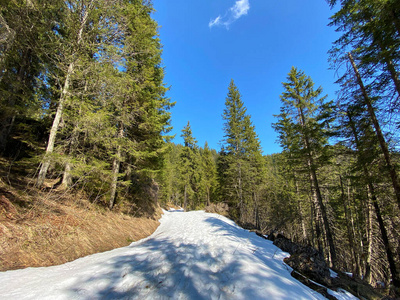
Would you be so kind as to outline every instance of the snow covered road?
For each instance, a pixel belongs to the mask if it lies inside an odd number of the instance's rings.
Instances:
[[[85,257],[63,265],[44,268],[29,268],[22,270],[0,272],[0,299],[292,299],[326,299],[319,294],[303,285],[291,277],[290,268],[281,261],[288,255],[267,241],[239,227],[232,221],[221,216],[200,211],[188,212],[173,211],[164,213],[157,230],[149,237],[125,247],[106,252]],[[343,300],[348,298],[343,294]]]

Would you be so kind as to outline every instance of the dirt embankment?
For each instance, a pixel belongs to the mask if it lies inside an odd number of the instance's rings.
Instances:
[[[32,267],[47,266],[61,264],[94,253],[101,252],[128,245],[133,242],[148,236],[153,233],[159,224],[158,220],[161,216],[161,208],[155,208],[152,214],[145,217],[137,217],[119,212],[112,212],[93,204],[76,194],[72,195],[59,191],[51,191],[21,192],[21,190],[9,188],[0,183],[0,271]]]

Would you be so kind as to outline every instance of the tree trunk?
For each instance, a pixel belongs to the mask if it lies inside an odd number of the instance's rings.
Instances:
[[[45,156],[42,162],[37,181],[37,186],[42,187],[47,174],[47,172],[51,162],[51,155],[53,151],[57,133],[63,112],[65,103],[69,90],[71,77],[74,72],[75,64],[75,58],[69,65],[67,71],[66,76],[58,104],[55,117],[51,128],[46,150]],[[90,10],[92,9],[94,0],[92,0],[85,11],[78,33],[77,38],[77,45],[79,47],[83,40],[82,35],[87,22]]]
[[[259,227],[258,209],[258,205],[257,194],[256,192],[253,192],[253,196],[254,210],[254,224],[257,229],[259,229],[260,225]]]
[[[76,129],[79,128],[79,122],[74,123],[74,128],[71,134],[70,142],[69,145],[68,150],[69,157],[73,156],[75,154],[76,146],[79,142],[79,131]],[[63,189],[66,189],[70,187],[72,183],[72,178],[71,171],[73,166],[71,162],[71,159],[68,158],[64,168],[63,180],[61,185]],[[88,82],[86,79],[84,90],[84,94],[86,94],[88,90]],[[80,106],[78,114],[82,117],[82,106]]]
[[[313,243],[314,248],[317,248],[319,252],[323,253],[324,252],[321,234],[320,223],[320,216],[315,206],[317,202],[313,199],[312,201],[311,208],[311,222],[316,224],[315,225],[315,235],[313,229],[313,234],[312,235]],[[313,198],[313,195],[311,197]]]
[[[324,238],[326,238],[329,250],[329,257],[330,267],[334,267],[336,260],[336,252],[334,244],[333,237],[328,220],[326,209],[322,197],[319,186],[312,150],[310,145],[309,136],[303,132],[303,140],[305,147],[307,151],[307,164],[308,166],[310,179],[312,187],[312,192],[314,195],[313,199],[314,199],[317,211],[321,216],[322,225],[324,230]],[[298,109],[301,126],[304,128],[306,124],[305,117],[303,110],[299,104]]]
[[[366,260],[365,265],[365,273],[364,278],[370,285],[372,282],[371,263],[372,259],[373,241],[373,210],[372,203],[370,195],[368,195],[368,225],[367,230],[368,248]]]
[[[390,73],[392,80],[393,81],[397,92],[399,97],[400,97],[400,80],[397,72],[396,71],[392,61],[385,57],[385,62]]]
[[[363,172],[367,182],[369,193],[371,194],[371,198],[372,204],[374,208],[378,223],[381,234],[381,237],[384,244],[387,260],[389,264],[389,268],[392,276],[392,280],[395,287],[400,288],[400,273],[396,266],[394,255],[390,245],[389,240],[388,234],[383,220],[378,201],[375,191],[373,183],[366,165],[362,164]],[[358,150],[360,150],[360,141],[359,143],[358,135],[350,114],[348,113],[349,122],[352,129],[356,145]]]
[[[187,209],[187,184],[185,184],[184,189],[184,210],[186,213]]]
[[[359,276],[359,269],[358,258],[355,247],[354,238],[350,217],[348,209],[348,203],[346,200],[345,192],[344,187],[342,176],[339,174],[339,178],[341,190],[341,197],[344,209],[345,216],[346,222],[347,233],[350,249],[350,250],[352,257],[353,266],[352,271],[355,276]]]
[[[72,165],[70,161],[67,161],[65,165],[63,177],[62,183],[61,185],[63,189],[66,189],[71,186],[72,182],[72,174],[71,176]]]
[[[56,136],[64,109],[64,105],[69,88],[70,78],[74,70],[74,62],[69,65],[61,96],[57,108],[56,114],[51,128],[46,150],[45,156],[42,163],[39,173],[37,183],[37,187],[42,187],[49,167],[51,162],[51,157],[49,156],[53,153]]]
[[[357,79],[359,85],[363,95],[364,101],[368,109],[369,114],[372,122],[374,126],[377,137],[386,162],[387,167],[389,170],[390,176],[392,181],[392,185],[395,193],[398,208],[400,209],[400,187],[397,173],[391,161],[391,158],[388,147],[378,121],[375,114],[375,111],[372,105],[371,100],[368,95],[358,70],[351,53],[347,53]]]
[[[109,209],[111,210],[113,207],[115,203],[116,194],[118,182],[118,178],[121,160],[121,147],[122,146],[118,145],[116,155],[114,158],[113,162],[112,175],[112,180],[110,188],[110,194]],[[118,134],[118,138],[122,140],[124,133],[124,129],[122,124],[120,124],[120,129]]]
[[[303,242],[307,242],[308,240],[306,225],[304,220],[304,216],[302,210],[300,199],[300,193],[299,186],[296,174],[296,172],[294,172],[294,178],[296,190],[297,201],[299,213],[301,224],[302,232]]]
[[[61,186],[64,190],[70,187],[72,183],[72,177],[71,173],[72,167],[71,158],[70,160],[71,155],[74,155],[75,151],[75,146],[77,142],[78,136],[78,134],[75,129],[72,133],[71,140],[69,144],[68,151],[68,157],[64,167],[64,172]]]
[[[381,233],[382,240],[384,244],[387,258],[389,265],[390,273],[391,271],[393,285],[398,288],[400,287],[400,275],[399,271],[396,266],[395,255],[392,250],[390,245],[389,238],[382,216],[378,202],[372,184],[369,184],[369,189],[371,193],[372,197],[372,202],[375,212]]]
[[[2,36],[2,43],[6,43],[5,49],[3,49],[3,53],[0,57],[0,82],[1,82],[5,69],[4,64],[6,56],[6,54],[11,47],[14,42],[15,35],[15,31],[9,27],[7,23],[1,13],[0,14],[0,26],[8,33],[3,33]]]
[[[400,97],[400,81],[399,77],[392,60],[385,54],[384,54],[386,49],[385,48],[382,44],[380,38],[375,36],[375,37],[374,41],[379,44],[380,50],[381,48],[381,53],[383,56],[384,63],[386,64],[386,67],[390,74],[392,80],[395,86],[397,92]]]
[[[360,278],[362,275],[362,270],[360,256],[361,258],[362,253],[356,245],[357,237],[355,228],[353,215],[352,210],[350,205],[351,201],[350,188],[350,179],[348,179],[347,190],[347,199],[349,218],[350,216],[351,235],[353,236],[354,242],[353,241],[354,247],[354,255],[356,259],[356,271]],[[353,194],[353,198],[354,200],[354,196]]]
[[[238,176],[239,200],[240,214],[239,218],[241,223],[245,222],[244,221],[244,204],[243,197],[242,180],[242,172],[241,163],[239,163],[238,166]]]
[[[321,192],[319,188],[317,176],[315,170],[311,169],[311,179],[314,185],[314,190],[317,200],[316,204],[318,205],[317,208],[319,210],[322,217],[322,226],[324,227],[325,235],[326,239],[328,243],[329,250],[330,264],[332,268],[335,265],[336,259],[336,251],[335,246],[333,242],[333,237],[329,223],[328,219],[328,215],[327,215],[325,206],[323,202]]]
[[[109,208],[110,210],[114,207],[116,196],[117,185],[118,181],[118,177],[120,165],[120,161],[119,157],[121,154],[120,149],[118,149],[117,154],[113,161],[112,176],[112,180],[110,188],[110,193]]]

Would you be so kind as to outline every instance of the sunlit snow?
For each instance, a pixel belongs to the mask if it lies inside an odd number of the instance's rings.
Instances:
[[[288,254],[280,250],[270,242],[259,237],[255,234],[240,228],[232,221],[222,216],[201,211],[189,212],[172,211],[164,213],[159,227],[151,236],[127,247],[85,257],[63,265],[44,268],[29,268],[22,270],[0,272],[0,299],[308,299],[325,299],[322,295],[310,289],[290,276],[291,269],[282,262]],[[343,299],[351,299],[351,295],[339,292],[334,295]]]

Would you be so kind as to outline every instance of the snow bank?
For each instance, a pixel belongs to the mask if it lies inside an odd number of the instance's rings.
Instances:
[[[239,227],[232,221],[222,216],[201,211],[192,212],[166,211],[160,221],[161,225],[151,236],[127,247],[85,257],[63,265],[44,268],[31,268],[0,273],[0,299],[7,299],[280,299],[325,299],[321,295],[298,282],[290,276],[291,269],[283,263],[283,258],[289,256],[269,242]]]

